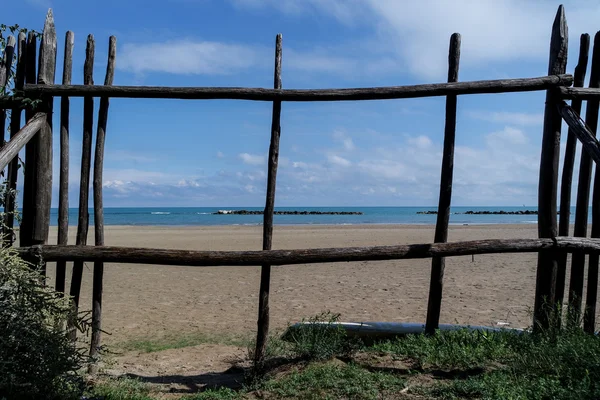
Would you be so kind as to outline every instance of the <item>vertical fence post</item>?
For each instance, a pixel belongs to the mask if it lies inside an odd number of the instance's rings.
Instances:
[[[263,250],[271,250],[272,246],[273,223],[273,219],[276,185],[276,177],[278,164],[280,133],[281,101],[274,101],[273,105],[271,135],[269,151],[268,166],[268,173],[266,197],[266,201],[264,213],[263,234]],[[271,265],[262,265],[261,270],[258,319],[257,326],[258,326],[254,361],[256,366],[260,367],[264,359],[268,336],[269,326],[269,298]],[[274,82],[274,89],[282,89],[281,75],[282,53],[282,35],[278,33],[276,40]]]
[[[89,225],[89,186],[91,163],[92,135],[93,126],[94,98],[87,95],[84,99],[83,132],[80,186],[78,222],[76,240],[76,245],[86,245]],[[70,289],[70,295],[73,299],[74,307],[74,312],[77,313],[79,306],[80,295],[83,272],[83,261],[75,261],[73,264],[73,270]],[[87,38],[86,49],[86,57],[84,65],[84,85],[93,85],[93,69],[95,50],[95,43],[93,35],[89,34]],[[69,336],[72,340],[76,340],[76,331],[74,328],[74,321],[71,321],[69,328]]]
[[[46,122],[30,142],[31,151],[26,159],[26,181],[29,177],[30,199],[27,204],[31,207],[27,220],[27,230],[26,245],[46,244],[48,239],[52,188],[52,118],[53,96],[44,96],[41,100],[47,113]],[[50,9],[47,14],[40,44],[37,84],[54,84],[57,48],[56,34],[52,10]],[[43,263],[41,273],[45,275],[45,263]]]
[[[20,227],[19,238],[20,246],[32,246],[32,222],[34,207],[32,202],[33,198],[32,191],[34,190],[33,185],[33,167],[29,168],[29,164],[33,165],[35,154],[35,150],[33,141],[29,141],[25,148],[25,158],[24,173],[22,215]],[[36,84],[36,78],[37,44],[37,40],[36,36],[33,32],[29,32],[27,39],[27,54],[25,70],[26,79],[26,83]],[[30,106],[25,113],[26,121],[30,120],[34,115],[34,111]]]
[[[546,96],[540,167],[538,195],[538,237],[543,238],[555,238],[557,234],[557,193],[560,141],[562,118],[558,112],[557,105],[561,98],[553,91],[548,90]],[[554,307],[557,270],[557,254],[550,252],[541,252],[538,256],[533,324],[535,330],[549,326],[549,311],[548,306]],[[568,29],[563,6],[560,4],[553,24],[550,47],[548,75],[564,74],[566,70],[568,43]]]
[[[456,128],[457,95],[448,95],[446,99],[446,106],[444,140],[439,202],[434,242],[439,243],[447,242],[452,192],[455,138]],[[438,327],[440,318],[445,262],[445,257],[433,257],[432,264],[425,332],[432,335]],[[457,32],[451,36],[449,50],[448,82],[457,82],[459,69],[461,37]]]
[[[61,101],[60,126],[60,166],[59,189],[58,231],[57,245],[68,245],[68,224],[69,212],[68,191],[69,169],[69,123],[70,101],[68,96],[62,96]],[[70,85],[72,76],[72,55],[74,44],[74,35],[72,31],[67,31],[65,38],[65,46],[62,85]],[[66,261],[60,261],[56,263],[56,277],[55,290],[61,293],[65,291],[66,267]]]
[[[565,153],[561,184],[559,224],[559,236],[569,236],[572,183],[574,165],[577,143],[577,138],[574,132],[569,127]],[[580,38],[580,45],[578,61],[574,74],[574,87],[583,87],[585,79],[588,61],[590,38],[589,34],[582,34]],[[562,308],[565,286],[566,268],[568,253],[561,253],[559,257],[556,282],[556,302],[560,308]],[[581,114],[582,103],[582,99],[573,99],[570,105],[577,114]]]
[[[592,169],[593,165],[589,153],[582,149],[577,192],[575,221],[574,232],[574,237],[586,237],[588,228],[588,214]],[[586,254],[574,253],[572,257],[568,304],[568,321],[570,324],[575,323],[580,320],[582,308],[585,264]],[[595,34],[590,75],[589,87],[596,88],[600,87],[600,32]],[[598,101],[588,100],[586,107],[586,114],[585,121],[592,132],[596,133],[598,122]]]
[[[4,94],[9,84],[16,43],[15,37],[11,35],[7,37],[4,53],[0,55],[0,92]],[[5,140],[4,140],[6,128],[6,112],[4,109],[0,109],[0,131],[2,139],[2,145],[4,144]]]
[[[7,189],[5,199],[5,205],[4,226],[6,230],[3,240],[3,246],[8,247],[12,246],[14,239],[14,235],[13,231],[14,225],[16,198],[16,190],[18,175],[18,155],[10,163],[8,167],[7,180]],[[14,80],[15,91],[22,90],[25,80],[25,74],[27,47],[27,38],[24,32],[20,32],[18,36],[18,47],[16,73]],[[10,136],[11,139],[20,130],[22,110],[20,108],[16,108],[11,111]]]
[[[103,208],[102,189],[103,163],[105,143],[109,104],[109,98],[103,96],[100,100],[94,164],[93,189],[94,211],[95,246],[104,246],[104,227]],[[102,299],[104,262],[94,262],[93,283],[92,308],[92,331],[90,349],[90,357],[92,361],[87,371],[91,374],[97,373],[97,357],[99,353],[101,341]],[[106,74],[104,85],[112,85],[114,80],[116,49],[116,37],[111,36],[109,40],[109,50]]]
[[[598,284],[599,254],[590,252],[589,261],[587,287],[585,309],[583,315],[583,323],[585,331],[592,334],[595,332]],[[592,202],[592,219],[591,238],[600,238],[600,168],[596,163]],[[593,82],[600,88],[600,49],[596,55],[595,47],[600,48],[600,31],[595,36],[594,43],[594,53],[592,66],[596,60],[596,70],[597,80]],[[597,127],[600,103],[596,100],[588,100],[586,110],[593,114],[595,125],[588,125],[595,134]],[[592,68],[592,74],[594,73],[593,66]]]

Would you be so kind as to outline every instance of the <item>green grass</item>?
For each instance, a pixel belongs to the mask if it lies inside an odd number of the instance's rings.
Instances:
[[[92,390],[87,393],[87,397],[98,397],[104,400],[151,400],[154,398],[149,396],[151,390],[150,386],[134,379],[124,378],[119,379],[111,379],[100,382],[95,385]]]
[[[279,362],[267,366],[265,378],[248,380],[246,388],[236,391],[227,388],[213,389],[181,398],[192,400],[222,400],[268,398],[321,399],[354,399],[399,398],[405,395],[414,395],[434,399],[600,399],[600,338],[575,329],[556,330],[534,335],[529,333],[518,335],[510,332],[492,333],[461,331],[439,332],[432,336],[413,335],[360,348],[341,345],[342,338],[337,330],[326,331],[321,324],[311,332],[309,327],[300,331],[287,342],[275,337],[269,343],[268,356]],[[152,391],[140,382],[128,380],[118,380],[99,385],[92,393],[107,400],[131,399],[136,400],[152,399]],[[150,351],[208,342],[212,339],[203,336],[159,343],[153,342],[152,346],[138,344],[138,348]],[[255,378],[249,370],[248,379]],[[288,363],[282,365],[282,359]]]
[[[238,336],[213,335],[202,333],[185,333],[187,334],[170,335],[132,340],[116,345],[117,348],[128,351],[136,351],[144,353],[148,353],[162,351],[170,349],[176,349],[195,346],[203,344],[218,344],[243,347],[247,345],[248,341],[242,337]]]
[[[370,372],[365,369],[353,364],[342,364],[325,363],[310,365],[306,368],[294,371],[280,379],[272,379],[261,385],[260,390],[271,394],[276,398],[319,399],[337,399],[341,398],[364,399],[380,399],[383,393],[393,393],[402,390],[405,386],[405,379],[396,375],[379,372]]]

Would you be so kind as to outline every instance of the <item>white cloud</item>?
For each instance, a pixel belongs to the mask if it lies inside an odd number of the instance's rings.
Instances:
[[[265,157],[261,155],[257,155],[246,153],[242,153],[238,155],[240,156],[239,157],[245,164],[252,165],[264,165],[266,162],[266,157]]]
[[[456,31],[462,34],[461,67],[472,68],[489,66],[493,63],[520,60],[547,60],[549,37],[558,3],[538,2],[525,2],[517,0],[483,0],[479,1],[465,0],[446,1],[438,0],[424,0],[417,2],[407,2],[392,0],[233,0],[236,5],[252,9],[271,7],[283,13],[301,16],[314,14],[327,15],[355,28],[360,24],[363,36],[369,36],[373,44],[371,52],[386,52],[389,56],[383,59],[397,68],[399,64],[404,64],[413,75],[428,79],[442,80],[446,78],[448,49],[450,35]],[[600,5],[596,2],[578,2],[564,1],[571,35],[570,42],[577,43],[579,34],[585,32],[595,33],[600,15]],[[350,66],[360,58],[355,55],[348,60],[338,59],[338,66]],[[326,67],[333,68],[333,63],[316,63]],[[376,61],[368,65],[378,66]]]
[[[522,145],[527,143],[527,138],[521,130],[514,128],[510,127],[506,127],[502,130],[488,134],[486,138],[490,146],[501,146],[505,144],[516,145]]]
[[[478,111],[471,111],[466,114],[472,118],[491,122],[508,124],[522,126],[541,126],[543,123],[543,114],[539,113],[530,113],[508,112],[500,112]]]
[[[421,149],[426,149],[432,146],[432,142],[430,138],[424,135],[420,135],[415,137],[410,137],[407,142],[415,146],[416,148]]]
[[[224,158],[225,156],[223,152],[219,151],[217,153],[217,157],[220,158]]]
[[[335,130],[332,136],[333,136],[334,139],[342,144],[344,150],[347,151],[351,151],[355,149],[355,146],[352,138],[348,136],[345,132],[339,130]]]
[[[352,163],[348,160],[344,158],[334,154],[329,154],[327,157],[328,161],[332,164],[338,166],[344,167],[348,167],[352,165]]]
[[[262,64],[264,60],[257,49],[249,45],[206,41],[187,39],[174,41],[147,43],[127,43],[123,45],[119,59],[118,67],[127,70],[137,73],[156,72],[163,72],[177,74],[225,75],[238,72]]]

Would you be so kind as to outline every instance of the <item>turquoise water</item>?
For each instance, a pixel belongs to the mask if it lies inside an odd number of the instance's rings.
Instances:
[[[186,208],[152,207],[150,208],[106,208],[104,213],[105,225],[151,225],[174,226],[217,225],[257,225],[262,223],[263,215],[212,215],[220,209],[229,210],[262,210],[262,207],[208,207]],[[276,210],[321,211],[359,211],[364,215],[274,215],[274,223],[282,225],[323,224],[342,225],[365,224],[435,224],[437,215],[416,214],[420,211],[436,210],[436,207],[276,207]],[[506,211],[537,210],[537,207],[453,207],[451,211],[450,224],[537,224],[537,215],[470,215],[458,214],[469,210],[478,211]],[[77,209],[70,209],[69,225],[77,225]],[[56,226],[58,217],[58,209],[52,209],[51,218],[51,224]],[[90,208],[90,224],[93,224],[93,210]],[[574,207],[571,213],[572,222],[574,217]]]

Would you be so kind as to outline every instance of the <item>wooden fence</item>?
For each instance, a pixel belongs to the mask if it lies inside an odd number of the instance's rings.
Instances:
[[[460,34],[453,34],[450,40],[448,83],[353,89],[282,89],[282,36],[276,37],[274,89],[222,87],[147,87],[113,86],[117,40],[111,36],[104,85],[94,85],[93,72],[95,41],[91,34],[87,39],[83,85],[72,85],[73,32],[66,32],[62,84],[55,83],[57,41],[52,12],[47,15],[38,55],[36,55],[37,37],[32,34],[8,38],[5,67],[16,53],[15,95],[0,97],[0,109],[12,109],[10,140],[0,149],[0,169],[8,168],[8,186],[16,189],[17,171],[16,155],[25,146],[24,198],[18,251],[25,259],[57,263],[55,288],[66,293],[65,276],[67,262],[74,262],[69,293],[78,309],[84,261],[94,261],[91,356],[96,356],[100,345],[103,271],[104,262],[137,263],[196,266],[223,266],[234,265],[261,266],[256,361],[260,363],[264,357],[269,324],[270,266],[312,263],[432,258],[426,330],[429,334],[438,327],[443,293],[444,257],[473,254],[538,252],[533,327],[548,327],[547,305],[564,304],[567,255],[572,252],[572,268],[568,291],[568,303],[575,312],[583,312],[585,330],[592,332],[595,324],[600,246],[600,173],[596,172],[593,188],[592,217],[592,238],[586,238],[592,167],[600,162],[600,145],[595,136],[597,126],[600,96],[600,31],[594,38],[589,88],[583,88],[587,68],[590,37],[586,34],[581,36],[578,63],[573,76],[566,73],[568,32],[564,10],[560,5],[552,29],[548,76],[532,78],[459,82]],[[262,251],[191,251],[114,247],[104,246],[102,191],[102,172],[109,103],[110,97],[184,99],[231,99],[273,102]],[[415,98],[446,96],[445,128],[438,213],[433,243],[411,245],[325,249],[271,250],[280,135],[281,103],[285,101],[308,102]],[[546,91],[538,196],[538,239],[488,240],[447,243],[452,192],[457,100],[459,95],[539,91]],[[70,97],[83,97],[83,141],[76,245],[68,245],[69,101]],[[52,106],[54,97],[60,97],[60,153],[58,245],[48,245],[52,183]],[[87,246],[89,221],[88,208],[95,98],[100,98],[92,181],[95,224],[95,246]],[[574,237],[569,236],[572,179],[577,140],[583,144],[577,194]],[[557,220],[559,154],[562,120],[569,125],[560,199],[560,225]],[[13,198],[6,200],[5,226],[12,227],[15,203]],[[583,308],[584,268],[586,253],[589,257],[587,297]],[[25,109],[27,124],[20,128],[20,112]],[[579,116],[583,101],[587,101],[585,121]],[[5,234],[4,246],[12,246],[12,237]],[[5,115],[3,110],[0,121],[3,128]]]

